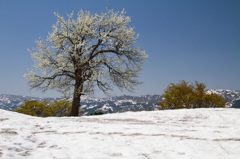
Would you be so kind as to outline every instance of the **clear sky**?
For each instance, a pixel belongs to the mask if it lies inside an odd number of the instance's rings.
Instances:
[[[52,29],[52,25],[56,23],[55,11],[64,16],[68,13],[72,12],[76,13],[81,9],[97,13],[105,12],[106,8],[121,12],[124,7],[128,15],[132,21],[129,25],[135,27],[135,31],[140,34],[140,38],[136,44],[148,53],[149,57],[144,66],[140,78],[144,83],[136,88],[135,93],[121,92],[116,89],[111,95],[120,95],[127,94],[131,95],[162,94],[169,83],[184,80],[191,82],[198,81],[206,84],[208,89],[216,88],[221,89],[233,89],[240,90],[240,0],[33,0],[0,0],[0,94],[9,94],[48,97],[59,97],[61,95],[54,91],[40,92],[30,91],[30,87],[26,84],[23,75],[33,68],[34,64],[27,49],[31,49],[36,46],[34,41],[41,37],[46,40],[47,35]],[[96,91],[95,96],[102,96],[102,92]]]

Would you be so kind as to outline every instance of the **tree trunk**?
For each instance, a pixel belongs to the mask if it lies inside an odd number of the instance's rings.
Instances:
[[[72,104],[72,107],[70,116],[79,116],[80,101],[81,96],[75,88],[74,92]]]
[[[73,98],[71,112],[70,116],[79,116],[80,101],[81,99],[82,85],[83,85],[82,81],[80,77],[82,76],[80,76],[81,74],[81,70],[77,69],[76,68],[75,72],[75,76],[76,76],[74,89]],[[77,68],[77,66],[75,67]]]

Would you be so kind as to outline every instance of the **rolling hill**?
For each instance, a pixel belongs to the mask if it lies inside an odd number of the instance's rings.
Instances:
[[[26,158],[37,159],[41,158],[46,159],[77,159],[81,158],[94,159],[151,159],[170,159],[174,158],[183,159],[237,159],[240,155],[240,109],[206,108],[208,109],[187,109],[175,110],[153,111],[131,112],[110,114],[99,116],[65,117],[50,117],[46,118],[34,117],[0,109],[0,158],[7,159],[24,159]]]

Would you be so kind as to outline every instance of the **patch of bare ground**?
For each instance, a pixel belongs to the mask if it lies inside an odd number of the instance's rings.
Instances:
[[[180,138],[181,140],[185,139],[186,140],[196,140],[209,141],[213,140],[211,141],[240,141],[240,138],[230,138],[216,139],[212,139],[202,138],[187,136],[182,135],[178,135],[170,134],[172,135],[164,134],[148,134],[136,133],[132,133],[126,134],[122,132],[112,132],[108,133],[100,132],[92,132],[88,134],[93,135],[99,134],[102,135],[112,135],[129,136],[162,136],[167,137]]]
[[[0,159],[3,155],[3,154],[0,149]]]
[[[149,155],[150,156],[149,154],[141,153],[143,154],[139,154],[139,156],[142,156],[146,158],[146,159],[150,159]]]
[[[28,151],[25,151],[18,154],[21,156],[26,156],[24,157],[29,156],[31,155],[30,151],[26,150]]]
[[[8,128],[3,128],[0,132],[0,134],[13,135],[17,135],[18,133],[14,130],[16,129]]]
[[[224,139],[213,139],[213,141],[240,141],[240,138],[226,138]]]
[[[125,118],[127,119],[104,119],[104,121],[115,122],[122,122],[120,123],[125,122],[129,122],[131,124],[155,124],[155,123],[151,121],[141,120],[134,119],[130,118]]]
[[[9,120],[9,118],[0,118],[0,123],[2,121]]]

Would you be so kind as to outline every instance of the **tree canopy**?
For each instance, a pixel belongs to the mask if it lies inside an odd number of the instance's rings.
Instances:
[[[188,82],[187,82],[183,80],[179,83],[171,83],[165,90],[164,95],[163,93],[164,100],[163,102],[159,102],[161,106],[160,110],[161,109],[171,109],[192,108],[210,108],[225,107],[226,101],[227,100],[222,99],[219,95],[215,94],[211,94],[207,93],[206,86],[205,84],[197,82],[196,80],[195,85],[191,84],[189,86]]]
[[[125,16],[125,11],[119,12],[108,11],[100,15],[81,10],[77,15],[77,19],[74,19],[73,14],[68,15],[68,19],[63,19],[65,18],[56,13],[57,22],[53,27],[53,31],[51,32],[46,40],[41,39],[36,42],[37,46],[33,51],[29,50],[35,63],[35,67],[41,71],[41,75],[32,70],[29,74],[25,75],[31,87],[45,91],[49,89],[55,89],[63,93],[70,91],[73,92],[73,98],[71,114],[73,116],[78,116],[80,101],[82,95],[94,93],[95,86],[106,93],[115,86],[121,89],[125,89],[132,91],[141,82],[137,79],[142,69],[143,63],[147,58],[147,54],[140,47],[136,47],[135,44],[140,35],[135,35],[134,28],[127,26],[131,20],[129,16]]]

